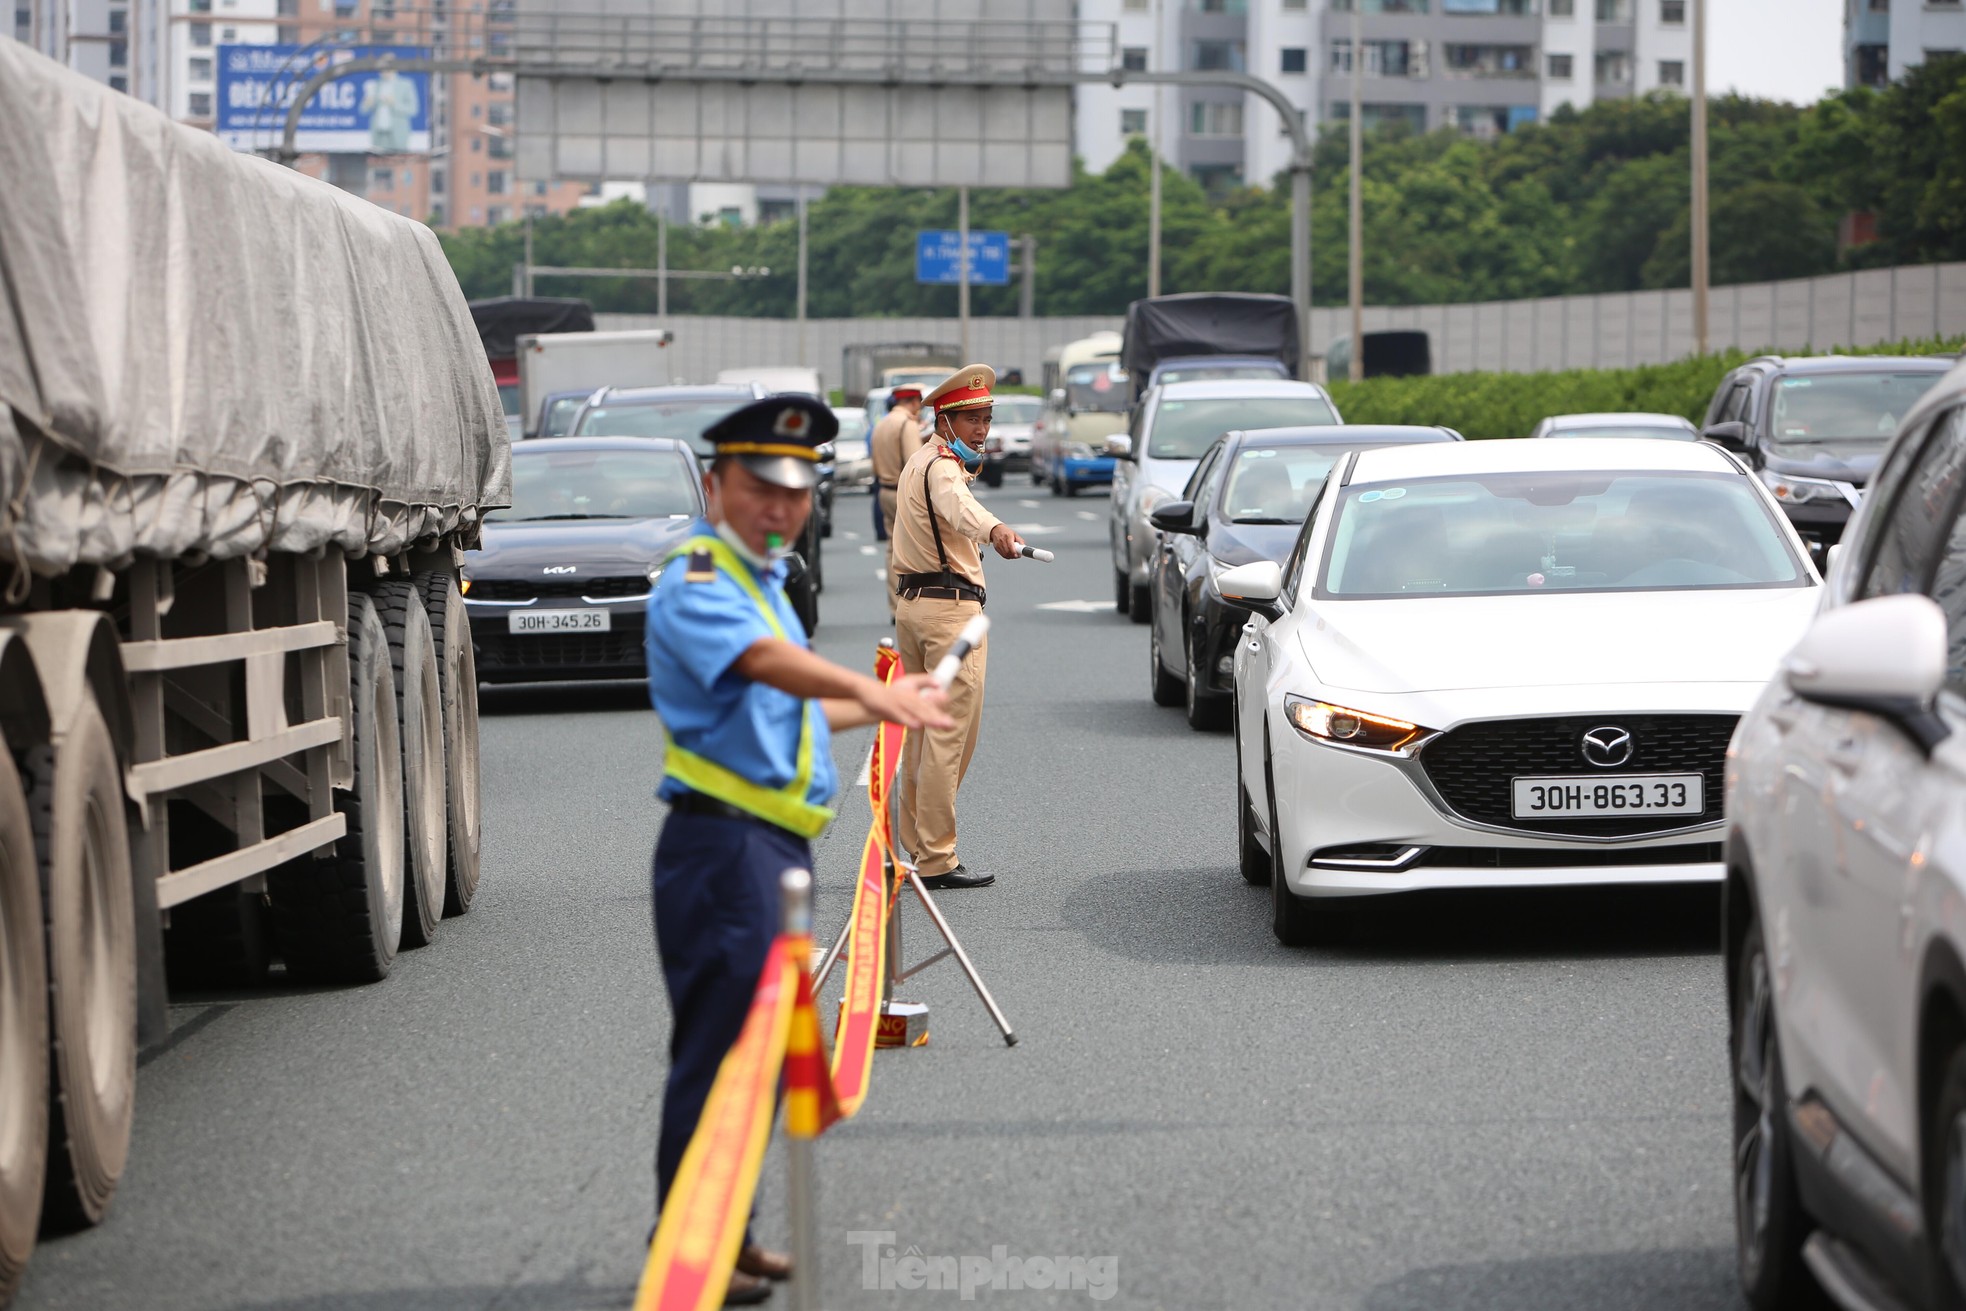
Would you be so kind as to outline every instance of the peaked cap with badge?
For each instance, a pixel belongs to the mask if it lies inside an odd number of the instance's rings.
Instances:
[[[927,395],[924,403],[939,413],[987,406],[993,403],[991,391],[996,381],[995,371],[987,364],[964,365]]]
[[[704,438],[714,444],[717,457],[737,457],[752,474],[775,485],[800,490],[813,488],[818,482],[819,448],[838,434],[838,420],[828,405],[805,394],[790,393],[769,396],[752,402],[725,416],[703,432]]]

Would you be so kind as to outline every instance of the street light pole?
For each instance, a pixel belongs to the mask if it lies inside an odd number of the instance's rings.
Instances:
[[[1693,24],[1692,39],[1691,153],[1692,157],[1691,234],[1691,271],[1693,323],[1696,353],[1703,356],[1709,352],[1709,254],[1708,149],[1705,52],[1706,20],[1706,0],[1691,0]]]
[[[1351,31],[1351,56],[1352,66],[1349,138],[1349,292],[1351,342],[1348,364],[1348,380],[1355,382],[1363,379],[1363,318],[1362,199],[1362,80],[1364,59],[1361,35],[1361,0],[1352,0]]]
[[[658,235],[657,311],[659,317],[667,318],[668,313],[668,272],[667,249],[667,226],[666,209],[657,211]]]
[[[1150,298],[1161,295],[1162,177],[1161,173],[1162,121],[1165,98],[1162,88],[1156,86],[1153,91],[1150,127],[1149,247],[1147,293]],[[1161,2],[1157,0],[1154,7],[1154,38],[1150,49],[1157,64],[1163,40]]]
[[[970,289],[971,267],[969,247],[969,199],[967,186],[960,186],[959,191],[959,290],[960,354],[965,363],[970,362]]]
[[[802,184],[798,189],[796,202],[798,226],[797,281],[798,362],[802,367],[808,364],[807,316],[808,290],[808,233],[806,189]]]

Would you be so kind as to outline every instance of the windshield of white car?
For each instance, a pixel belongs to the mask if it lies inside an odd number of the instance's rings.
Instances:
[[[1025,425],[1034,424],[1041,415],[1042,405],[1038,398],[1018,395],[998,395],[993,398],[993,423],[997,425],[1012,424]]]
[[[1869,439],[1881,442],[1895,435],[1902,418],[1944,374],[1938,371],[1907,373],[1843,373],[1779,378],[1774,385],[1768,433],[1777,443],[1803,443]]]
[[[1276,379],[1284,376],[1281,367],[1256,364],[1235,365],[1202,365],[1182,366],[1161,371],[1156,375],[1157,385],[1202,380]]]
[[[1232,522],[1242,524],[1301,524],[1326,480],[1327,473],[1349,447],[1310,445],[1284,445],[1280,446],[1245,446],[1236,452],[1221,496],[1220,513]]]
[[[1114,364],[1090,364],[1073,367],[1067,371],[1065,382],[1068,408],[1073,412],[1123,413],[1128,406],[1127,375]]]
[[[556,437],[565,435],[586,399],[584,396],[573,396],[550,401],[547,406],[545,415],[538,435],[544,437]]]
[[[1608,425],[1601,426],[1553,429],[1548,436],[1564,438],[1627,438],[1684,440],[1689,441],[1698,440],[1699,434],[1690,428],[1661,425],[1632,425],[1626,426]]]
[[[683,400],[597,407],[587,410],[573,436],[626,436],[667,438],[686,441],[699,456],[708,457],[714,453],[714,446],[701,436],[705,430],[746,402],[743,397],[726,400]]]
[[[1338,502],[1317,596],[1346,599],[1580,591],[1701,590],[1805,585],[1807,576],[1768,509],[1741,476],[1728,474],[1593,471],[1500,474],[1349,486]]]
[[[692,517],[698,513],[694,487],[698,475],[695,461],[672,452],[641,450],[548,450],[527,442],[514,449],[512,463],[512,507],[487,514],[488,522],[513,522],[580,519],[631,519]]]
[[[1320,395],[1293,396],[1163,399],[1153,413],[1146,454],[1153,459],[1197,460],[1215,440],[1230,430],[1335,425],[1339,419]]]

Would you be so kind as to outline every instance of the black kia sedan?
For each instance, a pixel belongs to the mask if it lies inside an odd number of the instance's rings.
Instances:
[[[647,676],[643,642],[647,603],[665,558],[705,512],[699,465],[688,441],[664,438],[569,437],[513,444],[512,453],[512,507],[486,516],[482,548],[466,558],[462,587],[471,627],[478,679],[483,683],[601,679],[640,679]]]
[[[1450,428],[1394,425],[1330,425],[1232,431],[1217,440],[1202,456],[1179,499],[1156,508],[1149,516],[1160,537],[1150,565],[1152,697],[1159,706],[1185,705],[1188,721],[1196,729],[1217,729],[1227,725],[1233,688],[1234,644],[1247,615],[1224,605],[1215,580],[1230,568],[1266,559],[1282,563],[1295,547],[1305,517],[1331,469],[1346,451],[1463,440]]]

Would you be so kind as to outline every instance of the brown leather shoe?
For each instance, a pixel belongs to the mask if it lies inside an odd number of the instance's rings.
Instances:
[[[724,1301],[724,1306],[747,1306],[760,1304],[769,1300],[773,1287],[767,1280],[744,1273],[740,1270],[731,1274]]]
[[[788,1254],[769,1250],[753,1242],[740,1251],[736,1263],[736,1270],[743,1275],[779,1282],[789,1279],[792,1272],[792,1259]]]

